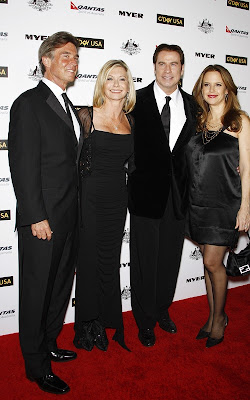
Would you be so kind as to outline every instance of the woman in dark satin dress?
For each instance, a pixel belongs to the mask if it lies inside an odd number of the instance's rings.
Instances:
[[[83,144],[80,159],[80,211],[81,217],[79,263],[76,280],[75,331],[74,343],[76,347],[91,351],[94,345],[101,350],[106,351],[108,347],[108,339],[104,328],[112,328],[116,330],[113,339],[118,341],[120,345],[127,349],[124,339],[120,284],[120,253],[127,209],[127,198],[126,173],[130,167],[133,150],[133,121],[129,113],[133,109],[135,102],[135,91],[132,76],[126,64],[120,60],[109,60],[102,68],[98,75],[94,92],[93,107],[83,107],[79,112],[83,130]]]
[[[228,318],[224,310],[227,290],[227,278],[223,260],[228,246],[234,247],[237,243],[240,231],[248,231],[250,222],[250,126],[249,117],[241,110],[237,97],[237,89],[228,70],[219,65],[210,65],[204,69],[194,87],[193,94],[200,108],[198,116],[197,133],[190,141],[187,152],[190,181],[190,203],[187,228],[188,236],[200,245],[203,256],[208,302],[210,311],[208,320],[198,333],[197,339],[207,338],[206,347],[211,347],[222,342],[225,328],[228,323]],[[240,169],[240,175],[237,170],[238,165]]]

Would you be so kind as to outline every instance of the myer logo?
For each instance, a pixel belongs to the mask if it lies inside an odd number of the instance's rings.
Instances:
[[[122,16],[137,18],[143,18],[143,14],[142,13],[138,13],[125,11],[119,11],[119,15]]]
[[[186,283],[190,283],[203,280],[206,278],[203,276],[199,276],[197,277],[187,278],[186,281]]]
[[[231,36],[238,36],[248,38],[248,33],[250,32],[236,29],[230,29],[227,25],[226,27],[226,33],[231,34]]]
[[[8,276],[10,277],[4,277],[0,278],[0,287],[8,286],[12,286],[13,284],[13,276]]]
[[[0,150],[8,150],[8,140],[0,140]]]
[[[227,0],[227,6],[234,7],[246,10],[249,10],[249,2],[245,1],[239,1],[231,0]]]
[[[8,77],[8,67],[4,66],[0,66],[0,78],[3,77]]]
[[[104,49],[104,39],[89,38],[77,37],[77,38],[79,41],[79,45],[80,47],[93,48],[100,49]]]
[[[234,64],[245,65],[246,67],[247,63],[247,59],[246,57],[234,56],[230,55],[226,55],[226,63]]]
[[[198,57],[203,58],[207,58],[214,59],[215,57],[215,55],[214,54],[206,53],[199,52],[195,52],[195,56]]]
[[[178,26],[180,27],[184,27],[184,18],[180,17],[170,16],[169,15],[157,14],[157,23],[172,25]]]
[[[71,10],[74,10],[89,14],[93,14],[104,15],[105,8],[96,6],[80,5],[76,6],[71,0],[71,7],[70,5]]]
[[[11,218],[10,210],[1,210],[0,213],[0,221],[10,220]]]
[[[50,36],[45,35],[41,35],[29,34],[25,34],[25,39],[32,40],[34,40],[38,41],[39,40],[43,41],[49,37]]]
[[[0,318],[4,318],[11,317],[15,316],[15,309],[11,309],[13,310],[6,310],[0,311]]]

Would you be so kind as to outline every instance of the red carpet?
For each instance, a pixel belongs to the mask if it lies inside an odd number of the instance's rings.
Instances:
[[[229,324],[226,329],[224,343],[210,349],[205,349],[205,340],[196,341],[195,337],[206,318],[207,305],[205,296],[176,302],[171,306],[171,315],[178,328],[178,333],[174,335],[166,333],[157,327],[155,331],[157,340],[156,345],[152,348],[144,348],[137,339],[137,330],[131,311],[124,314],[126,341],[131,353],[124,350],[115,342],[111,340],[108,351],[104,353],[95,348],[90,353],[83,350],[78,350],[78,359],[72,362],[60,364],[53,364],[53,370],[70,385],[71,391],[62,397],[69,400],[204,400],[246,400],[250,398],[249,391],[249,363],[248,359],[249,331],[249,314],[248,285],[229,290],[226,310],[229,317]],[[14,334],[0,337],[1,354],[0,391],[0,399],[9,400],[35,400],[59,398],[56,396],[42,392],[35,383],[29,382],[25,377],[24,366],[19,346],[18,335]],[[67,324],[64,328],[58,340],[58,344],[63,348],[74,349],[72,344],[73,334],[73,324]],[[113,332],[108,331],[110,340]]]

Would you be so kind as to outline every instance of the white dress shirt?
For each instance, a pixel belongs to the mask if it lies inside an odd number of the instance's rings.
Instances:
[[[169,146],[171,151],[172,151],[184,125],[186,120],[186,118],[183,99],[178,87],[169,97],[171,97],[170,106],[170,125]],[[159,86],[155,80],[153,89],[159,112],[161,114],[163,107],[166,102],[166,94]]]
[[[65,111],[67,113],[64,101],[62,95],[62,93],[66,93],[66,91],[63,91],[58,85],[51,81],[46,78],[43,77],[42,80],[50,89],[56,97],[62,106]],[[69,103],[69,107],[73,123],[75,134],[77,138],[78,142],[79,141],[80,133],[80,127],[77,119]]]

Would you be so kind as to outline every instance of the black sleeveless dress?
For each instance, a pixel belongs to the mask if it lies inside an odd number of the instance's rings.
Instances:
[[[81,219],[79,264],[77,274],[76,303],[76,328],[81,322],[98,319],[103,326],[116,329],[116,333],[114,337],[122,346],[126,348],[124,341],[120,283],[120,254],[127,209],[127,193],[125,164],[133,152],[133,134],[117,134],[96,130],[91,122],[91,132],[88,139],[91,143],[86,151],[88,157],[91,151],[91,171],[86,174],[82,174],[80,196]]]
[[[191,239],[200,244],[208,244],[222,246],[234,246],[237,242],[239,235],[239,231],[234,229],[236,222],[236,218],[241,202],[241,180],[236,168],[239,166],[239,154],[238,139],[235,137],[222,131],[208,143],[203,144],[204,134],[200,133],[192,137],[187,147],[187,155],[189,174],[190,179],[189,186],[189,199],[190,203],[188,212],[187,225],[187,234]]]

